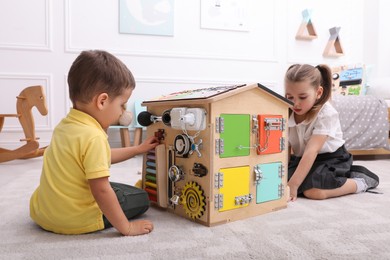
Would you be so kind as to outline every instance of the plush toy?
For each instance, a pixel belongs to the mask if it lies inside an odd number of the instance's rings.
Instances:
[[[123,126],[129,126],[133,119],[133,115],[131,111],[124,111],[119,120],[119,124]]]

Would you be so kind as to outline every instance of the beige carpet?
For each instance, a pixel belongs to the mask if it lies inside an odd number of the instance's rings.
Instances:
[[[365,165],[380,176],[381,182],[377,190],[384,194],[366,193],[322,201],[313,201],[302,198],[293,203],[289,203],[287,209],[211,228],[200,225],[152,207],[145,217],[154,221],[155,229],[151,234],[137,237],[122,237],[113,229],[92,234],[71,236],[53,234],[40,229],[29,218],[29,198],[39,181],[41,158],[26,160],[18,160],[0,164],[0,259],[213,259],[390,259],[390,160],[356,161],[356,164]],[[136,158],[112,167],[112,180],[133,184],[141,176],[136,174],[140,167],[140,158]]]

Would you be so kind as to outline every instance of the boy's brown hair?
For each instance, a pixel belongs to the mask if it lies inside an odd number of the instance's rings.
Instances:
[[[324,104],[330,99],[332,91],[332,75],[331,70],[328,65],[322,64],[318,65],[314,67],[314,66],[307,64],[294,64],[288,68],[285,77],[285,82],[299,82],[308,81],[310,85],[317,89],[322,85],[323,91],[322,96],[319,98],[312,108],[308,113],[306,120],[309,121],[316,115]]]
[[[110,98],[114,98],[122,94],[125,89],[129,88],[134,89],[135,87],[135,81],[133,75],[123,62],[108,52],[100,50],[92,50],[88,51],[83,51],[76,59],[73,63],[68,74],[69,96],[74,106],[76,102],[85,103],[89,103],[96,94],[107,93]]]

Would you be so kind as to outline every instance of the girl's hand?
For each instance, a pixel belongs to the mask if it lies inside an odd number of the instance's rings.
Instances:
[[[288,200],[286,201],[290,202],[289,201],[293,202],[297,200],[297,193],[298,187],[293,185],[289,183],[288,182],[289,193]]]

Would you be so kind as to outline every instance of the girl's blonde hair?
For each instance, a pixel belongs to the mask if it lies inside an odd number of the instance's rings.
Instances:
[[[295,64],[289,67],[285,75],[285,84],[290,83],[302,82],[307,81],[313,87],[317,90],[321,85],[323,89],[323,92],[321,96],[312,107],[307,114],[306,119],[308,121],[312,120],[324,104],[330,99],[332,90],[332,75],[331,70],[328,65],[322,64],[318,65],[314,67],[314,66],[307,64]]]

